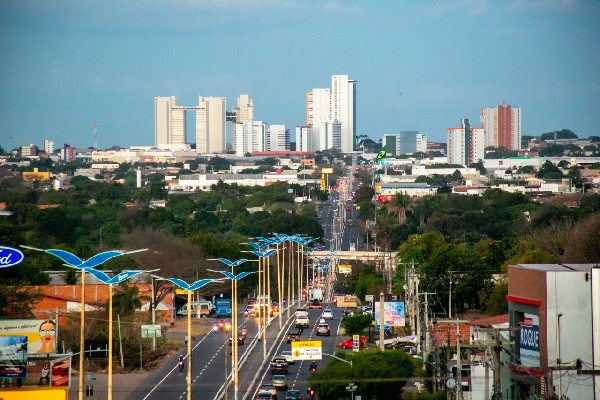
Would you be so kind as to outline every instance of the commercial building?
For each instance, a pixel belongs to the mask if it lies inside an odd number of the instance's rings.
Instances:
[[[396,134],[384,134],[382,138],[382,146],[386,146],[386,156],[396,156],[408,154],[413,154],[418,151],[426,151],[427,147],[427,136],[420,134],[416,131],[402,131]]]
[[[502,390],[507,399],[539,398],[592,399],[600,398],[600,267],[596,264],[520,264],[508,266],[508,293],[509,321],[514,342],[514,349],[508,368],[510,372],[510,384]],[[522,393],[529,393],[528,397],[523,397]]]

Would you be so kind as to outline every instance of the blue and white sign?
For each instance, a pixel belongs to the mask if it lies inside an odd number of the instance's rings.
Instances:
[[[539,319],[538,315],[525,313],[524,316],[524,320],[521,324],[520,335],[520,356],[522,365],[525,366],[540,367],[539,336]]]
[[[17,249],[12,248],[4,246],[0,246],[0,268],[4,268],[13,266],[18,264],[22,262],[25,257],[24,253]]]

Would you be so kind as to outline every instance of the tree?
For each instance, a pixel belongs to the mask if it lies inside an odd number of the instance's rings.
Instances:
[[[349,354],[342,352],[336,352],[336,357],[352,361],[352,366],[335,358],[329,358],[326,366],[309,378],[308,385],[315,390],[318,397],[324,399],[339,399],[348,398],[348,392],[345,388],[349,382],[354,382],[357,387],[356,393],[367,395],[372,399],[385,400],[401,400],[403,394],[401,389],[414,374],[415,366],[411,356],[400,350],[390,350],[385,352],[377,351],[372,351]],[[390,390],[391,386],[395,390]]]
[[[563,129],[559,131],[555,131],[544,133],[540,136],[540,139],[544,141],[550,140],[561,139],[577,139],[578,137],[574,132],[568,129]]]
[[[564,175],[557,166],[548,160],[541,166],[536,176],[541,179],[563,179]]]
[[[42,295],[40,293],[17,286],[8,286],[0,285],[0,318],[13,319],[34,318],[35,316],[33,312],[35,309],[35,305],[42,299]]]
[[[366,329],[371,325],[373,318],[370,314],[359,314],[361,315],[349,316],[345,317],[342,321],[342,326],[346,335],[359,335],[363,334]]]
[[[129,284],[126,282],[122,282],[113,292],[112,300],[113,304],[113,312],[122,315],[133,315],[137,309],[141,308],[142,304],[142,301],[148,301],[151,299],[146,296],[139,296],[139,286]],[[106,310],[108,311],[109,308],[107,303]]]

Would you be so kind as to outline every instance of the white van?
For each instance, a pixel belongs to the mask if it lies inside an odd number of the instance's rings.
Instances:
[[[198,311],[200,316],[201,317],[209,317],[213,310],[212,302],[208,301],[202,301],[196,302],[191,303],[191,315],[196,316]],[[176,315],[183,316],[188,315],[188,305],[186,302],[176,313]]]

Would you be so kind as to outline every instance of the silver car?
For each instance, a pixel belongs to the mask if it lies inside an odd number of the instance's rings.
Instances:
[[[322,318],[325,319],[333,319],[333,314],[332,310],[328,309],[325,309],[322,314]]]
[[[317,336],[321,335],[325,335],[330,336],[330,328],[328,324],[321,323],[317,326],[316,331]]]

